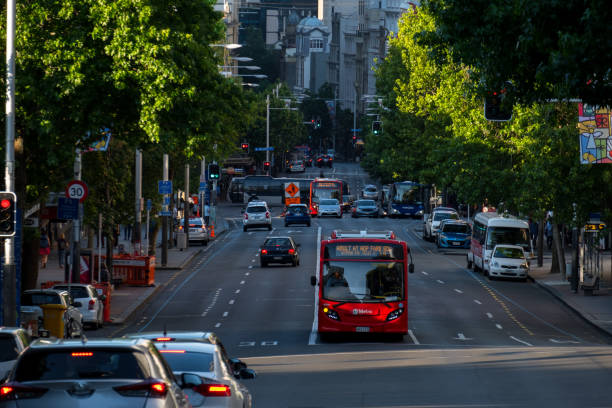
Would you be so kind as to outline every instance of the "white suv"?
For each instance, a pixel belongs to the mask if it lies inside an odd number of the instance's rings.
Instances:
[[[446,207],[436,207],[433,211],[424,221],[423,232],[423,239],[431,241],[436,241],[440,223],[443,219],[453,219],[458,220],[459,216],[456,210]]]
[[[243,231],[247,231],[248,228],[255,227],[266,227],[270,230],[272,230],[272,220],[271,213],[268,207],[266,202],[262,201],[251,201],[247,206],[243,216]]]

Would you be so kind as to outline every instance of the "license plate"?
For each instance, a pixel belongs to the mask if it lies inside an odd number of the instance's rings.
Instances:
[[[273,258],[275,260],[282,260],[282,257],[278,256]]]
[[[456,246],[460,246],[462,244],[459,242],[452,242],[452,245]]]
[[[360,326],[356,327],[356,332],[369,332],[370,330],[370,328],[368,327],[358,327]]]

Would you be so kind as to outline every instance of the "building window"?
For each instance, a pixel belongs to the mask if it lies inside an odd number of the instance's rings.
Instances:
[[[323,47],[323,40],[321,39],[311,39],[310,42],[310,48],[313,49],[322,49]]]

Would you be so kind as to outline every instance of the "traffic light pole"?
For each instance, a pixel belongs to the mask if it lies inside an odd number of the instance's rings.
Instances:
[[[270,102],[270,98],[269,93],[266,97],[266,162],[270,162],[269,153],[269,130]],[[266,172],[266,175],[269,175],[269,168]]]

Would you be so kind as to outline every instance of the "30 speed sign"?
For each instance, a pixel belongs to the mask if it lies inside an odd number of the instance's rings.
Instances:
[[[73,180],[67,185],[66,192],[66,197],[69,198],[78,199],[82,204],[86,198],[88,194],[88,190],[87,185],[83,182],[79,180]]]

